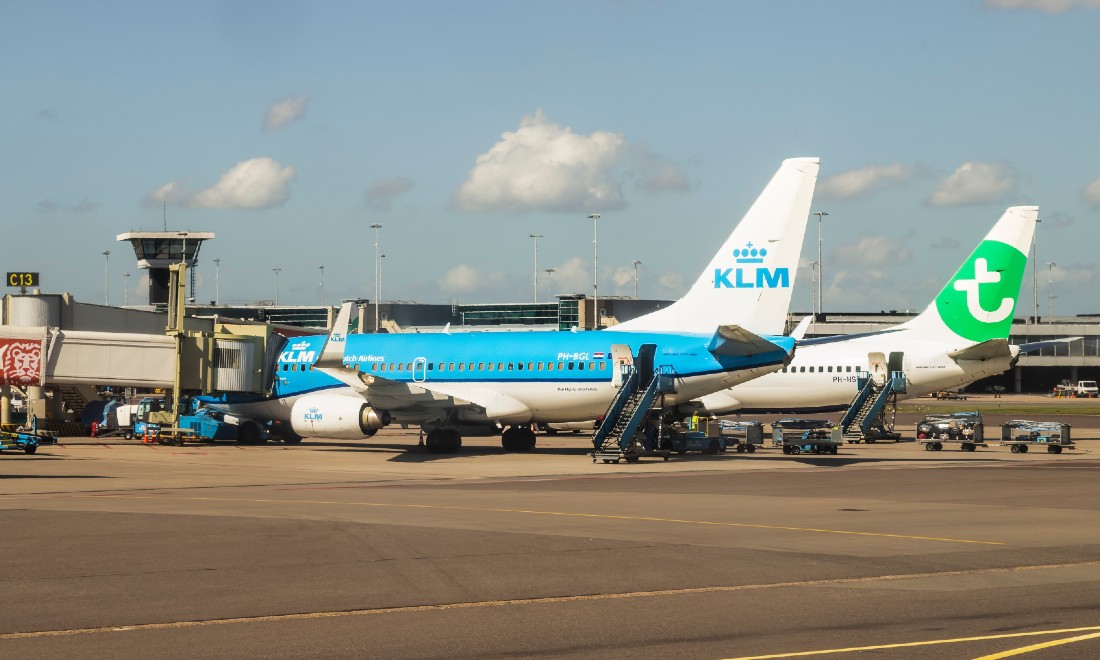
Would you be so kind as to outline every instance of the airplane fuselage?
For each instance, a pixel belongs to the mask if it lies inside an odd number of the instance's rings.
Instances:
[[[871,356],[876,354],[884,360],[880,369],[888,369],[892,353],[906,376],[907,389],[898,399],[905,399],[964,385],[979,379],[1001,373],[1012,366],[1014,356],[979,360],[953,360],[947,353],[959,347],[938,341],[921,340],[906,330],[888,331],[851,338],[837,337],[833,343],[799,345],[789,367],[702,398],[704,409],[714,414],[721,414],[735,410],[769,412],[807,412],[845,409],[857,393],[857,373],[876,370]]]
[[[433,393],[479,404],[458,411],[464,421],[496,421],[514,423],[590,420],[602,416],[621,385],[619,361],[632,361],[652,345],[652,361],[638,365],[640,370],[663,368],[675,375],[676,391],[665,396],[667,405],[682,403],[783,367],[794,340],[784,337],[769,337],[782,349],[748,356],[715,355],[707,349],[711,336],[689,334],[602,332],[499,332],[348,335],[342,365],[356,373],[373,389],[368,401],[372,408],[389,412],[396,421],[420,422],[429,406],[410,393],[429,388]],[[308,336],[290,340],[278,357],[272,396],[231,401],[230,410],[249,416],[286,420],[296,400],[319,393],[361,396],[353,389],[314,367],[325,343],[326,336]]]

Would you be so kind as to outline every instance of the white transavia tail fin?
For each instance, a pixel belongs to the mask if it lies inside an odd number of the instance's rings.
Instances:
[[[923,339],[939,339],[958,342],[960,350],[967,345],[1008,338],[1016,303],[1025,271],[1039,210],[1038,206],[1020,206],[1009,208],[926,309],[917,317],[901,326],[904,330],[917,332]]]
[[[635,331],[713,333],[718,326],[737,325],[759,334],[781,335],[784,329],[819,167],[819,158],[786,159],[771,180],[688,292],[679,300],[668,307],[614,326],[608,331]]]

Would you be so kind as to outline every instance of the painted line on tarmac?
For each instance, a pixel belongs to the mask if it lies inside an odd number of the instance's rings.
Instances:
[[[1100,626],[1001,634],[948,639],[928,640],[924,641],[831,649],[731,658],[725,660],[764,660],[859,652],[974,642],[1071,633],[1100,630]],[[1094,632],[1089,634],[1030,646],[981,657],[975,660],[992,660],[1017,655],[1044,648],[1100,637],[1100,632]]]
[[[1041,643],[984,656],[975,660],[997,660],[1004,658],[1020,655],[1048,648],[1094,639],[1100,637],[1100,632],[1094,633]]]
[[[403,508],[414,509],[519,514],[648,522],[708,526],[774,530],[909,540],[1000,546],[1007,545],[1005,542],[860,531],[730,522],[592,513],[482,507],[468,507],[452,505],[436,505],[401,503],[351,502],[316,500],[286,500],[251,498],[174,497],[173,502],[181,500],[265,504],[311,504],[387,508]],[[134,495],[116,495],[102,494],[95,497],[129,499],[160,499]]]
[[[222,625],[279,622],[393,614],[437,612],[529,605],[539,605],[721,593],[804,587],[820,587],[864,583],[885,582],[967,575],[1011,573],[1038,570],[1100,565],[1100,560],[1073,564],[1060,564],[936,572],[932,573],[888,575],[789,582],[705,587],[547,597],[541,597],[404,606],[206,619],[37,631],[0,633],[0,641],[8,640],[143,631],[165,630]],[[1100,626],[966,638],[955,640],[938,640],[887,645],[738,658],[733,660],[760,660],[766,658],[780,658],[950,643],[1100,630]]]

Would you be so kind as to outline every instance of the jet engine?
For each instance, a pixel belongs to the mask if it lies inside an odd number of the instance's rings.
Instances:
[[[372,436],[390,422],[390,417],[387,411],[376,411],[360,398],[337,395],[313,395],[296,400],[291,410],[291,426],[294,432],[303,437],[320,437],[338,439],[360,439]]]

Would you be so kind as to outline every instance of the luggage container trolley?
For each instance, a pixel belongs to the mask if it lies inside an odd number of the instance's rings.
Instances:
[[[980,411],[949,413],[928,415],[916,424],[916,440],[928,451],[941,451],[945,444],[958,444],[961,451],[975,451],[977,447],[987,447],[984,438],[984,426]]]
[[[727,447],[733,447],[737,453],[755,453],[756,449],[763,445],[763,423],[756,421],[743,421],[719,420],[720,435],[724,438]]]
[[[13,431],[0,431],[0,451],[16,449],[28,454],[35,454],[39,446],[57,444],[57,437],[38,430],[37,425],[37,419],[34,419],[30,428],[20,427]]]
[[[839,427],[832,424],[829,420],[817,419],[802,419],[784,418],[772,423],[773,446],[782,448],[783,454],[817,453],[837,454],[839,446],[843,443],[842,433]]]
[[[1072,441],[1070,433],[1070,425],[1057,422],[1042,422],[1023,420],[1013,420],[1002,425],[1000,446],[1009,446],[1012,453],[1027,453],[1031,447],[1045,447],[1048,453],[1059,454],[1065,449],[1075,449],[1075,445]]]

